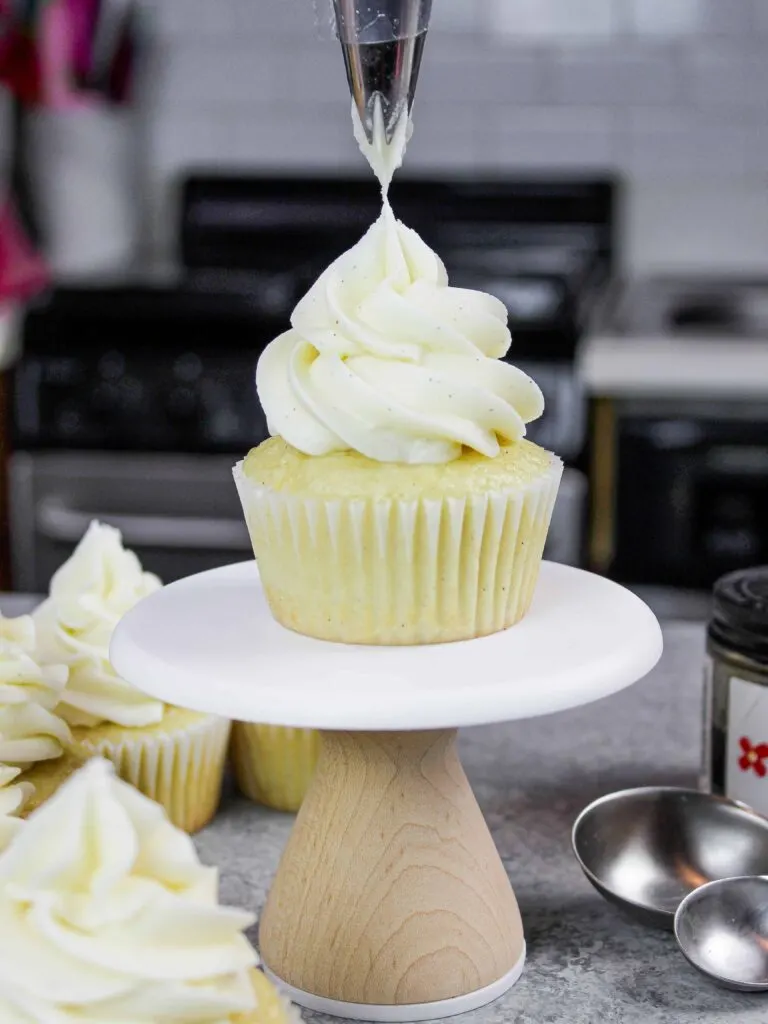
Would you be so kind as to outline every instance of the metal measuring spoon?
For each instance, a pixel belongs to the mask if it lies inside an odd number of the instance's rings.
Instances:
[[[588,879],[603,896],[643,923],[671,930],[677,908],[684,897],[704,884],[719,879],[768,873],[768,820],[732,801],[695,791],[668,787],[649,787],[613,793],[596,801],[583,811],[573,827],[573,850]]]
[[[710,882],[693,891],[680,903],[675,916],[674,931],[683,954],[695,968],[721,985],[735,990],[751,992],[768,991],[768,876],[742,876]]]

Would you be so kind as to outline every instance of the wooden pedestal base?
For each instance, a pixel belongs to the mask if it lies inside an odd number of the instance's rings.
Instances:
[[[284,853],[261,920],[260,947],[266,967],[295,989],[326,999],[348,1003],[385,1006],[422,1004],[462,997],[507,981],[496,994],[510,986],[521,966],[525,948],[519,911],[510,883],[455,751],[456,730],[415,732],[325,732],[317,771]]]

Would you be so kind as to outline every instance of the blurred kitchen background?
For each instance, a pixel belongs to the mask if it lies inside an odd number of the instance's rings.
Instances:
[[[248,556],[248,541],[230,474],[232,462],[266,435],[254,388],[254,363],[316,274],[364,231],[379,210],[376,186],[353,140],[342,59],[331,29],[330,0],[0,0],[0,590],[42,592],[93,516],[117,524],[146,563],[167,579]],[[507,303],[515,340],[509,357],[533,374],[545,390],[548,411],[529,436],[561,453],[568,465],[549,541],[549,557],[602,571],[639,589],[664,614],[700,617],[711,582],[723,571],[768,560],[768,0],[434,0],[406,164],[393,190],[394,207],[443,255],[454,283],[487,289]]]

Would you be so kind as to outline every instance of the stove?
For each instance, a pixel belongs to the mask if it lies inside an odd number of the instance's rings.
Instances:
[[[592,334],[580,352],[579,370],[585,385],[595,398],[593,460],[595,486],[593,490],[590,565],[626,583],[708,591],[720,574],[768,561],[768,279],[757,277],[668,275],[615,284],[607,294]]]
[[[764,400],[768,394],[768,278],[715,275],[665,275],[614,283],[605,296],[589,337],[579,352],[579,375],[588,391],[596,395],[615,397],[661,397],[727,401]]]
[[[716,338],[768,341],[768,279],[748,278],[725,278],[718,276],[689,276],[681,275],[641,279],[620,292],[615,306],[613,323],[616,329],[628,336],[677,338],[696,341]]]
[[[39,590],[93,514],[118,524],[149,566],[167,579],[247,555],[248,543],[230,477],[231,462],[268,435],[255,390],[255,365],[264,346],[287,327],[293,307],[324,267],[362,235],[381,210],[376,186],[368,179],[191,176],[182,188],[177,268],[115,280],[90,280],[58,287],[28,311],[23,331],[24,355],[15,373],[13,396],[12,524],[17,586]],[[536,378],[545,394],[546,412],[528,436],[576,463],[585,440],[585,401],[573,369],[575,352],[604,295],[612,273],[615,188],[611,181],[451,180],[423,178],[397,181],[390,196],[398,217],[417,230],[444,260],[453,284],[490,291],[507,305],[514,341],[508,357]],[[553,529],[551,554],[575,562],[580,533],[577,515],[569,514],[562,530]],[[562,491],[581,507],[585,483],[575,470],[566,476]]]

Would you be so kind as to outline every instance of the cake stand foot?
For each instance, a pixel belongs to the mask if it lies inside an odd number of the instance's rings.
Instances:
[[[283,856],[261,920],[260,943],[264,963],[302,1005],[360,1019],[391,1021],[420,1020],[462,1012],[489,1002],[515,983],[522,969],[526,950],[519,910],[506,873],[455,751],[456,730],[415,732],[324,732],[318,767]]]
[[[481,989],[453,998],[418,1004],[385,1004],[355,1003],[325,998],[308,993],[289,985],[267,968],[266,973],[292,1002],[307,1009],[333,1016],[355,1020],[379,1022],[418,1022],[445,1018],[478,1009],[494,1001],[506,992],[519,980],[524,967],[526,952],[524,944],[519,960],[509,972],[495,982]]]

